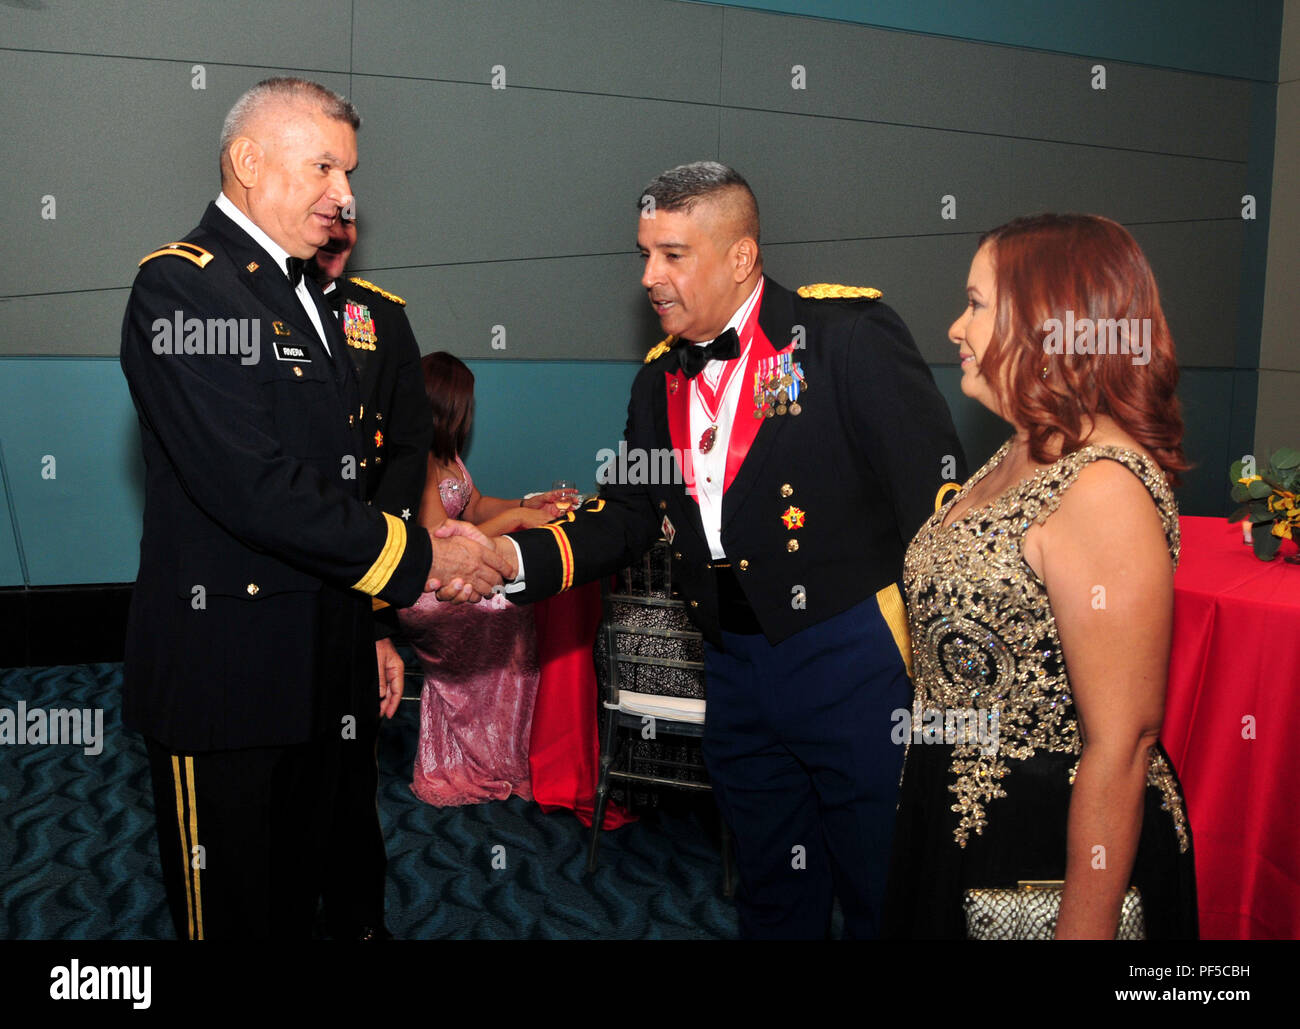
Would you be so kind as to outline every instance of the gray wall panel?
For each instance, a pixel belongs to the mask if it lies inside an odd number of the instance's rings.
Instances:
[[[1037,210],[1072,210],[1103,214],[1123,222],[1138,222],[1224,218],[1240,219],[1246,180],[1246,164],[1054,143],[995,140],[988,144],[1003,154],[1019,214]]]
[[[1243,164],[1072,145],[750,111],[729,112],[722,127],[721,159],[735,164],[755,188],[763,215],[764,239],[773,242],[984,230],[1015,216],[1039,210],[1084,210],[1133,222],[1238,217],[1245,178]],[[956,197],[956,221],[941,218],[941,197]]]
[[[881,288],[884,301],[894,307],[907,323],[924,357],[933,364],[954,364],[954,346],[947,339],[948,326],[962,312],[966,279],[978,234],[847,241],[838,243],[782,244],[765,246],[766,271],[789,288],[822,280]],[[1152,265],[1182,366],[1232,367],[1236,317],[1236,270],[1240,263],[1241,226],[1228,222],[1135,226],[1133,231]]]
[[[718,56],[724,11],[696,4],[639,2],[634,0],[479,0],[432,4],[395,0],[357,0],[354,36],[354,71],[359,75],[373,74],[488,83],[497,64],[505,68],[506,91],[513,86],[584,91],[716,104],[719,94]]]
[[[187,66],[208,61],[320,70],[347,71],[352,0],[223,0],[218,4],[207,0],[115,0],[111,3],[23,2],[0,4],[0,37],[6,47],[94,54],[112,54],[182,62]]]
[[[932,364],[956,364],[955,346],[947,340],[947,329],[961,313],[965,302],[965,282],[975,242],[975,236],[947,236],[847,241],[838,243],[786,244],[765,247],[766,272],[789,289],[816,282],[833,282],[881,289],[883,301],[893,307],[906,322],[924,358]]]
[[[359,143],[361,166],[353,178],[359,215],[367,233],[370,263],[388,266],[531,258],[630,251],[635,247],[637,193],[650,177],[668,165],[716,152],[716,112],[704,106],[603,96],[519,90],[493,91],[487,86],[358,77],[354,95],[365,119]]]
[[[1277,117],[1271,207],[1268,226],[1268,254],[1259,363],[1262,367],[1300,372],[1300,346],[1295,328],[1300,324],[1300,132],[1295,131],[1300,122],[1300,80],[1279,84],[1277,91]],[[1294,17],[1300,23],[1299,7]]]
[[[374,269],[358,273],[408,300],[408,315],[423,352],[447,350],[466,360],[523,359],[639,360],[663,335],[639,284],[641,263],[633,253],[625,255],[397,269]],[[504,349],[493,349],[494,328],[497,324],[505,327]]]
[[[1234,379],[1238,374],[1229,369],[1189,369],[1181,377],[1178,394],[1182,402],[1185,426],[1184,451],[1194,467],[1184,475],[1184,485],[1175,491],[1182,514],[1206,516],[1227,516],[1235,505],[1230,501],[1227,474],[1229,463],[1242,455],[1229,453],[1227,427],[1230,423],[1233,411]]]
[[[988,141],[931,130],[822,119],[755,111],[729,111],[722,125],[721,159],[733,164],[752,184],[760,206],[763,240],[769,243],[950,232],[997,223],[1013,203],[995,146],[1009,141]],[[958,223],[941,219],[941,197],[950,193],[958,198]]]
[[[1261,373],[1259,380],[1257,419],[1255,430],[1255,452],[1262,459],[1267,459],[1273,451],[1285,446],[1294,448],[1300,435],[1300,421],[1295,414],[1295,399],[1300,393],[1300,372],[1274,370]]]
[[[723,103],[736,106],[1089,143],[1238,160],[1246,146],[1249,127],[1249,86],[1242,81],[1106,61],[1106,90],[1091,89],[1093,61],[1028,50],[910,34],[812,19],[728,10],[724,26]],[[792,65],[806,68],[806,89],[792,89]]]
[[[245,89],[274,71],[266,68],[222,66],[210,69],[206,91],[191,90],[188,70],[173,63],[48,54],[8,53],[0,67],[0,89],[7,98],[22,98],[10,105],[10,122],[3,143],[9,182],[0,197],[0,265],[4,270],[0,296],[129,286],[138,260],[151,249],[189,232],[220,187],[217,154],[221,123],[228,108]],[[42,196],[55,196],[57,218],[42,219]],[[331,88],[346,89],[345,75],[317,75]],[[95,83],[93,89],[69,90],[69,82]],[[15,342],[6,336],[3,353]],[[73,339],[71,352],[84,352]]]
[[[49,293],[0,299],[0,355],[83,355],[116,356],[120,349],[122,321],[129,294],[129,286],[112,289],[64,293]],[[134,271],[135,263],[133,259],[129,264],[130,272]]]
[[[1181,367],[1231,368],[1234,364],[1238,315],[1240,271],[1244,241],[1243,222],[1236,220],[1129,226],[1153,268]]]

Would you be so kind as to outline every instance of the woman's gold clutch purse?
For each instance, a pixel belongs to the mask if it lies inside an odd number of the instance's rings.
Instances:
[[[1016,888],[972,889],[966,891],[963,902],[968,938],[979,940],[1053,940],[1064,884],[1062,880],[1021,880]],[[1116,936],[1116,940],[1141,940],[1146,938],[1145,920],[1140,893],[1134,885],[1124,895]]]

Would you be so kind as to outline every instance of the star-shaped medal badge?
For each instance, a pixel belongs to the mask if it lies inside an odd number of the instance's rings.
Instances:
[[[787,529],[792,530],[803,528],[805,521],[805,512],[797,507],[791,505],[781,516],[782,521]]]

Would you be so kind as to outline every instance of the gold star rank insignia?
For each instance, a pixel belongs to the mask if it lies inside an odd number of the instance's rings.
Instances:
[[[383,443],[383,436],[382,432],[377,430],[374,437],[375,441],[376,448],[382,447]]]
[[[805,512],[795,506],[791,506],[780,516],[787,530],[792,530],[803,528],[805,523]]]

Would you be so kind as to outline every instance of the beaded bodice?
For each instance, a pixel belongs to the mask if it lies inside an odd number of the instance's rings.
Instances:
[[[980,835],[988,822],[990,802],[1006,795],[1001,785],[1015,761],[1024,761],[1043,751],[1076,756],[1069,773],[1072,782],[1082,744],[1057,626],[1044,584],[1023,557],[1023,541],[1031,526],[1047,521],[1083,468],[1099,459],[1114,459],[1129,468],[1147,487],[1160,513],[1172,562],[1177,563],[1180,541],[1176,504],[1159,466],[1137,451],[1110,445],[1090,445],[1066,456],[945,527],[945,513],[1006,458],[1010,439],[917,534],[904,557],[904,579],[916,685],[913,725],[935,727],[947,712],[947,743],[951,744],[950,786],[959,820],[953,838],[964,848],[972,831]],[[1147,782],[1160,788],[1174,816],[1184,848],[1186,820],[1171,771],[1154,747]],[[962,712],[968,731],[954,733],[952,712]]]
[[[458,454],[455,460],[463,478],[448,476],[441,479],[438,485],[440,499],[448,518],[456,519],[460,517],[469,501],[473,490],[473,481]]]

